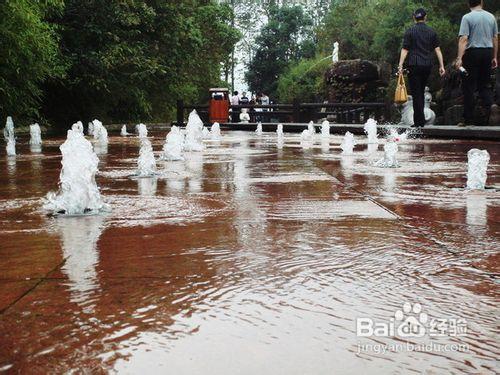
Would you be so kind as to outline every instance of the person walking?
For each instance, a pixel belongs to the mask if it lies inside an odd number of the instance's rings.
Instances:
[[[489,122],[491,107],[493,104],[493,93],[491,87],[491,79],[492,69],[496,69],[498,65],[497,57],[498,55],[498,25],[494,16],[483,9],[483,0],[469,0],[470,13],[464,15],[462,19],[459,33],[458,54],[455,64],[457,68],[462,70],[463,74],[462,88],[464,97],[464,122],[459,124],[460,126],[475,125],[474,116],[475,104],[474,95],[477,89],[486,109],[486,120]]]
[[[409,72],[409,86],[413,101],[414,117],[414,123],[413,127],[423,127],[426,122],[424,113],[425,103],[425,89],[432,69],[433,63],[432,55],[435,53],[439,62],[439,72],[442,77],[445,73],[444,62],[437,34],[432,28],[427,25],[427,14],[424,8],[419,8],[414,12],[413,16],[415,24],[404,33],[403,45],[400,56],[398,71],[402,73],[404,63],[408,57],[407,65]]]

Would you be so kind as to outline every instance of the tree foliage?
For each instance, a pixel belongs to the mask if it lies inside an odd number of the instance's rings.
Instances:
[[[287,68],[291,62],[300,60],[302,58],[309,58],[315,55],[315,45],[312,38],[312,21],[310,17],[304,13],[303,7],[297,6],[283,6],[271,8],[267,24],[263,26],[260,34],[256,39],[256,50],[255,55],[248,66],[248,70],[246,75],[246,79],[252,91],[263,91],[272,96],[276,94],[278,78]]]
[[[331,65],[331,57],[320,56],[312,59],[304,59],[290,66],[285,73],[281,75],[278,82],[277,95],[280,102],[291,103],[295,98],[299,98],[303,102],[313,102],[317,101],[318,94],[324,91],[324,73]]]
[[[230,52],[239,35],[229,26],[230,12],[228,7],[201,0],[170,1],[106,0],[68,0],[62,16],[55,21],[61,28],[61,48],[69,66],[67,77],[62,80],[53,80],[47,83],[48,100],[44,103],[45,113],[59,123],[66,123],[80,119],[89,119],[93,117],[117,121],[148,119],[165,119],[179,98],[195,101],[212,85],[219,85],[220,65]]]
[[[59,60],[56,28],[45,21],[45,17],[59,10],[62,5],[62,1],[12,0],[5,0],[0,3],[0,50],[2,56],[0,60],[0,113],[4,115],[11,114],[27,117],[35,117],[38,112],[39,103],[42,96],[41,83],[49,77],[60,76],[65,69]]]
[[[469,11],[466,1],[449,2],[448,0],[338,0],[333,2],[330,12],[326,15],[321,25],[316,29],[316,33],[320,52],[323,56],[331,54],[335,40],[340,43],[340,59],[365,59],[375,61],[387,62],[395,66],[398,62],[404,31],[413,24],[412,13],[421,6],[428,10],[428,22],[438,33],[446,64],[452,63],[457,51],[457,38],[461,17]],[[331,64],[319,64],[313,70],[309,67],[315,64],[314,60],[306,59],[293,64],[280,76],[278,93],[281,100],[290,101],[294,96],[307,99],[322,95],[323,87],[318,83],[323,81],[326,71]],[[485,0],[485,8],[499,17],[500,13],[500,2],[492,0]],[[438,90],[440,83],[435,70],[434,77],[430,81],[431,89]],[[302,72],[308,70],[307,75]]]
[[[0,41],[5,58],[0,63],[0,102],[2,115],[34,116],[39,108],[48,120],[65,127],[77,120],[89,120],[95,117],[108,121],[120,121],[160,119],[165,120],[180,97],[195,102],[207,95],[208,86],[220,84],[221,64],[227,59],[240,35],[231,26],[232,11],[229,7],[212,0],[6,0],[0,4]]]
[[[412,15],[413,11],[420,7],[424,7],[428,12],[428,22],[430,26],[435,28],[441,41],[441,47],[448,61],[456,55],[456,42],[461,17],[468,12],[467,1],[427,0],[341,0],[336,2],[318,30],[318,38],[321,50],[325,52],[331,51],[334,41],[340,42],[342,59],[361,58],[389,62],[393,64],[397,62],[401,46],[403,32],[413,24]],[[486,9],[494,13],[500,11],[500,4],[494,0],[485,0]]]

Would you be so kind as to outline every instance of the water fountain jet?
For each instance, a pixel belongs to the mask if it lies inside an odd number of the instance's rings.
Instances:
[[[9,139],[10,138],[15,138],[14,124],[11,116],[8,116],[6,120],[6,124],[3,132],[4,136],[4,138],[7,142]]]
[[[148,138],[141,138],[141,144],[138,161],[137,162],[138,167],[137,172],[137,176],[142,178],[145,177],[150,177],[155,176],[157,171],[156,162],[153,151],[151,143]]]
[[[4,136],[7,142],[6,149],[7,155],[10,156],[16,156],[15,143],[16,145],[15,138],[14,124],[12,118],[13,117],[8,116],[6,121],[6,125],[4,129]]]
[[[93,134],[94,138],[100,146],[101,145],[107,145],[108,143],[108,134],[107,130],[99,120],[95,119],[92,123],[93,123]]]
[[[471,149],[468,153],[468,164],[467,183],[466,187],[469,189],[480,190],[485,189],[486,185],[487,177],[487,170],[490,159],[489,151],[476,149]]]
[[[165,160],[175,161],[184,160],[182,154],[184,146],[184,137],[177,126],[172,126],[171,131],[167,134],[163,150],[162,159]]]
[[[8,156],[15,156],[16,154],[16,149],[15,144],[16,146],[15,140],[13,137],[9,137],[7,141],[6,151]]]
[[[203,136],[203,128],[204,126],[202,121],[194,109],[190,114],[188,118],[188,122],[186,126],[185,149],[187,151],[194,151],[196,152],[203,151],[204,147],[202,142]]]
[[[255,131],[255,133],[259,136],[261,136],[263,133],[262,124],[260,121],[257,125],[257,127]]]
[[[95,176],[98,171],[98,166],[99,160],[92,147],[91,143],[85,139],[84,135],[77,130],[68,130],[67,139],[60,147],[62,155],[59,189],[58,193],[52,192],[48,193],[44,201],[44,209],[56,214],[76,215],[93,214],[109,210],[108,205],[103,202],[95,180]]]
[[[354,140],[354,135],[348,131],[345,134],[345,135],[341,144],[342,154],[343,155],[353,155],[353,150],[356,143],[355,138]]]
[[[390,139],[384,146],[384,157],[375,163],[375,167],[388,168],[395,168],[400,167],[397,160],[398,144],[394,139]]]
[[[89,136],[93,136],[94,134],[94,124],[91,122],[88,123],[88,128],[87,132]]]
[[[123,125],[121,129],[120,134],[122,136],[128,136],[129,134],[127,130],[127,129],[126,125]]]
[[[42,144],[41,134],[41,130],[39,125],[40,124],[36,123],[30,125],[30,140],[29,144],[33,146],[38,146]]]
[[[139,138],[147,138],[148,135],[148,131],[146,125],[142,123],[141,123],[137,125],[136,128],[138,135]]]
[[[284,138],[283,125],[278,123],[276,132],[277,134],[277,145],[278,149],[282,149],[284,145]]]
[[[330,136],[330,125],[329,121],[325,121],[327,120],[323,121],[321,128],[321,134],[322,138],[329,138]]]
[[[84,129],[83,124],[80,120],[72,125],[72,130],[77,132],[81,132],[79,133],[84,134]]]
[[[221,135],[220,124],[217,122],[215,122],[211,127],[211,133],[210,131],[211,139],[214,140],[219,140],[221,139]]]
[[[369,145],[371,143],[378,143],[377,126],[377,122],[373,119],[368,119],[364,127],[364,130],[367,135]]]
[[[203,126],[202,131],[203,140],[204,139],[209,139],[211,138],[211,134],[209,129],[205,126]]]

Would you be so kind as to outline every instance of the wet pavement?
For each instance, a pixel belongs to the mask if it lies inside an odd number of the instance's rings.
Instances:
[[[223,142],[208,142],[204,153],[189,153],[184,162],[158,162],[160,174],[156,179],[132,179],[139,148],[137,137],[112,137],[107,150],[97,150],[101,161],[97,184],[113,211],[102,216],[48,218],[41,208],[43,196],[56,189],[60,167],[59,146],[64,139],[45,140],[42,154],[32,153],[26,139],[18,139],[17,158],[0,154],[0,371],[16,373],[116,372],[121,373],[217,374],[389,374],[497,373],[500,348],[498,332],[500,256],[500,190],[465,191],[467,151],[472,148],[486,149],[491,153],[488,186],[500,188],[500,146],[494,142],[417,139],[400,145],[398,169],[373,168],[372,163],[383,156],[383,146],[358,144],[354,156],[340,156],[340,137],[332,136],[330,141],[305,150],[300,147],[298,135],[286,134],[285,148],[277,149],[275,135],[223,131]],[[418,318],[426,333],[422,338],[388,332],[365,337],[356,332],[358,319],[399,323],[397,312]],[[165,133],[153,131],[153,148],[159,154]],[[404,310],[405,302],[412,305],[413,311]]]

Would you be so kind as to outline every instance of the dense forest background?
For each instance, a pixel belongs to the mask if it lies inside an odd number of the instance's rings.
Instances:
[[[76,121],[97,118],[107,121],[167,120],[178,97],[193,101],[199,100],[210,85],[220,85],[220,73],[240,36],[239,32],[231,26],[232,10],[228,5],[208,0],[159,0],[153,1],[123,0],[5,0],[0,3],[0,49],[2,53],[0,64],[0,113],[4,119],[7,114],[26,121],[40,120],[63,127]]]
[[[438,31],[446,61],[450,64],[456,53],[456,42],[461,16],[469,11],[465,0],[196,0],[5,0],[0,3],[0,116],[11,115],[24,122],[35,121],[65,127],[78,120],[86,121],[97,117],[107,122],[166,121],[172,118],[176,100],[180,98],[193,102],[206,100],[207,90],[210,86],[234,87],[238,68],[244,69],[244,78],[252,92],[265,91],[274,101],[289,101],[298,96],[305,101],[321,97],[324,74],[332,62],[329,58],[335,41],[340,42],[340,59],[360,58],[396,64],[404,30],[412,24],[412,12],[421,5],[429,11],[429,23]],[[500,16],[499,0],[485,0],[486,10]]]

